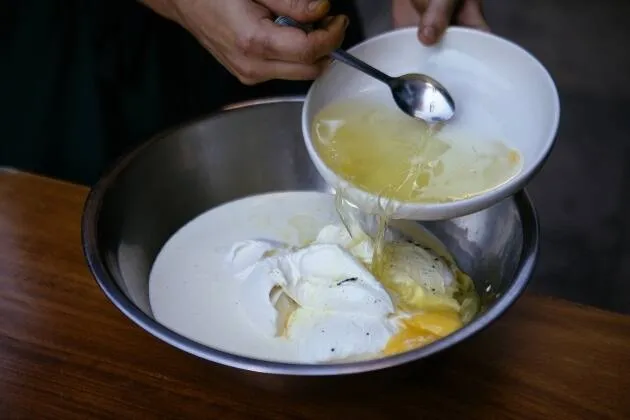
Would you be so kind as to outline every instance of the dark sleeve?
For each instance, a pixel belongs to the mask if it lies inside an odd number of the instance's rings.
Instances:
[[[0,2],[0,53],[2,64],[0,68],[0,125],[2,129],[0,140],[0,164],[82,183],[90,183],[97,178],[104,165],[105,127],[95,76],[97,63],[94,53],[93,21],[89,15],[94,2],[89,0],[79,2],[60,0],[18,0]]]
[[[21,0],[0,3],[0,49],[5,53],[0,72],[0,125],[3,129],[0,145],[0,165],[7,165],[90,185],[113,160],[158,132],[214,111],[223,106],[234,102],[269,96],[304,94],[311,84],[304,82],[273,81],[254,87],[243,86],[198,43],[195,38],[178,25],[163,18],[134,0]],[[346,13],[352,18],[345,47],[361,40],[361,29],[354,5],[348,0],[334,0],[334,13]]]

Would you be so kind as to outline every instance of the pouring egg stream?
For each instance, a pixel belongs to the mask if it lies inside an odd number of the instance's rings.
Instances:
[[[439,126],[431,126],[368,98],[356,98],[329,104],[315,116],[311,132],[316,151],[327,166],[349,184],[377,197],[380,204],[376,217],[377,223],[370,271],[386,288],[395,303],[397,331],[388,341],[382,353],[388,355],[404,352],[431,343],[456,331],[473,318],[479,309],[479,300],[472,281],[447,255],[437,256],[433,251],[418,244],[385,241],[391,213],[388,209],[394,200],[401,202],[436,203],[465,199],[486,192],[507,182],[521,170],[522,162],[520,154],[499,141],[457,142],[439,136]],[[353,229],[343,205],[348,198],[342,188],[337,193],[336,208],[350,233]],[[364,233],[360,231],[354,241],[362,241]]]
[[[335,201],[336,207],[345,228],[351,237],[350,249],[360,244],[367,248],[371,254],[371,258],[363,264],[384,287],[393,301],[394,310],[391,316],[396,332],[390,337],[382,351],[381,355],[393,355],[427,345],[454,332],[473,319],[479,309],[479,299],[471,279],[458,268],[454,260],[446,253],[441,254],[427,245],[426,238],[419,238],[417,243],[406,234],[392,236],[389,230],[391,220],[386,213],[374,216],[376,223],[375,235],[370,236],[361,227],[357,216],[352,214],[342,189],[336,193]]]

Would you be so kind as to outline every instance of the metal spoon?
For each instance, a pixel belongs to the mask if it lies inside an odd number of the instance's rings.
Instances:
[[[388,85],[392,92],[393,97],[396,103],[401,110],[411,116],[425,121],[429,123],[437,123],[447,121],[453,117],[455,112],[455,103],[446,88],[436,80],[427,75],[412,73],[393,78],[343,50],[337,49],[329,55],[334,59],[344,63]],[[295,27],[309,32],[314,29],[313,25],[305,25],[285,16],[280,16],[274,22],[279,25]]]

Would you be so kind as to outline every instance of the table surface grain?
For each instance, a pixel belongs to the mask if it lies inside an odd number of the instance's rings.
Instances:
[[[415,374],[400,383],[385,385],[366,393],[340,392],[331,394],[286,395],[214,376],[208,363],[159,342],[126,319],[103,295],[87,269],[80,247],[80,217],[87,188],[10,170],[0,170],[0,419],[110,419],[193,418],[243,419],[430,418],[499,418],[579,419],[630,418],[630,317],[526,293],[501,319],[477,336],[421,366],[408,368]]]

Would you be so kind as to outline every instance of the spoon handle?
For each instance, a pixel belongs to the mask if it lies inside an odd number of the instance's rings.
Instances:
[[[341,49],[336,49],[329,54],[334,59],[352,67],[371,76],[376,79],[381,81],[386,84],[390,84],[393,78],[368,64],[345,51]],[[279,16],[274,22],[277,24],[284,26],[289,26],[301,29],[306,32],[311,32],[315,27],[311,24],[302,24],[287,16]]]
[[[392,77],[377,69],[368,64],[345,51],[341,49],[333,50],[330,55],[331,57],[373,77],[374,78],[381,81],[386,84],[390,84]]]

